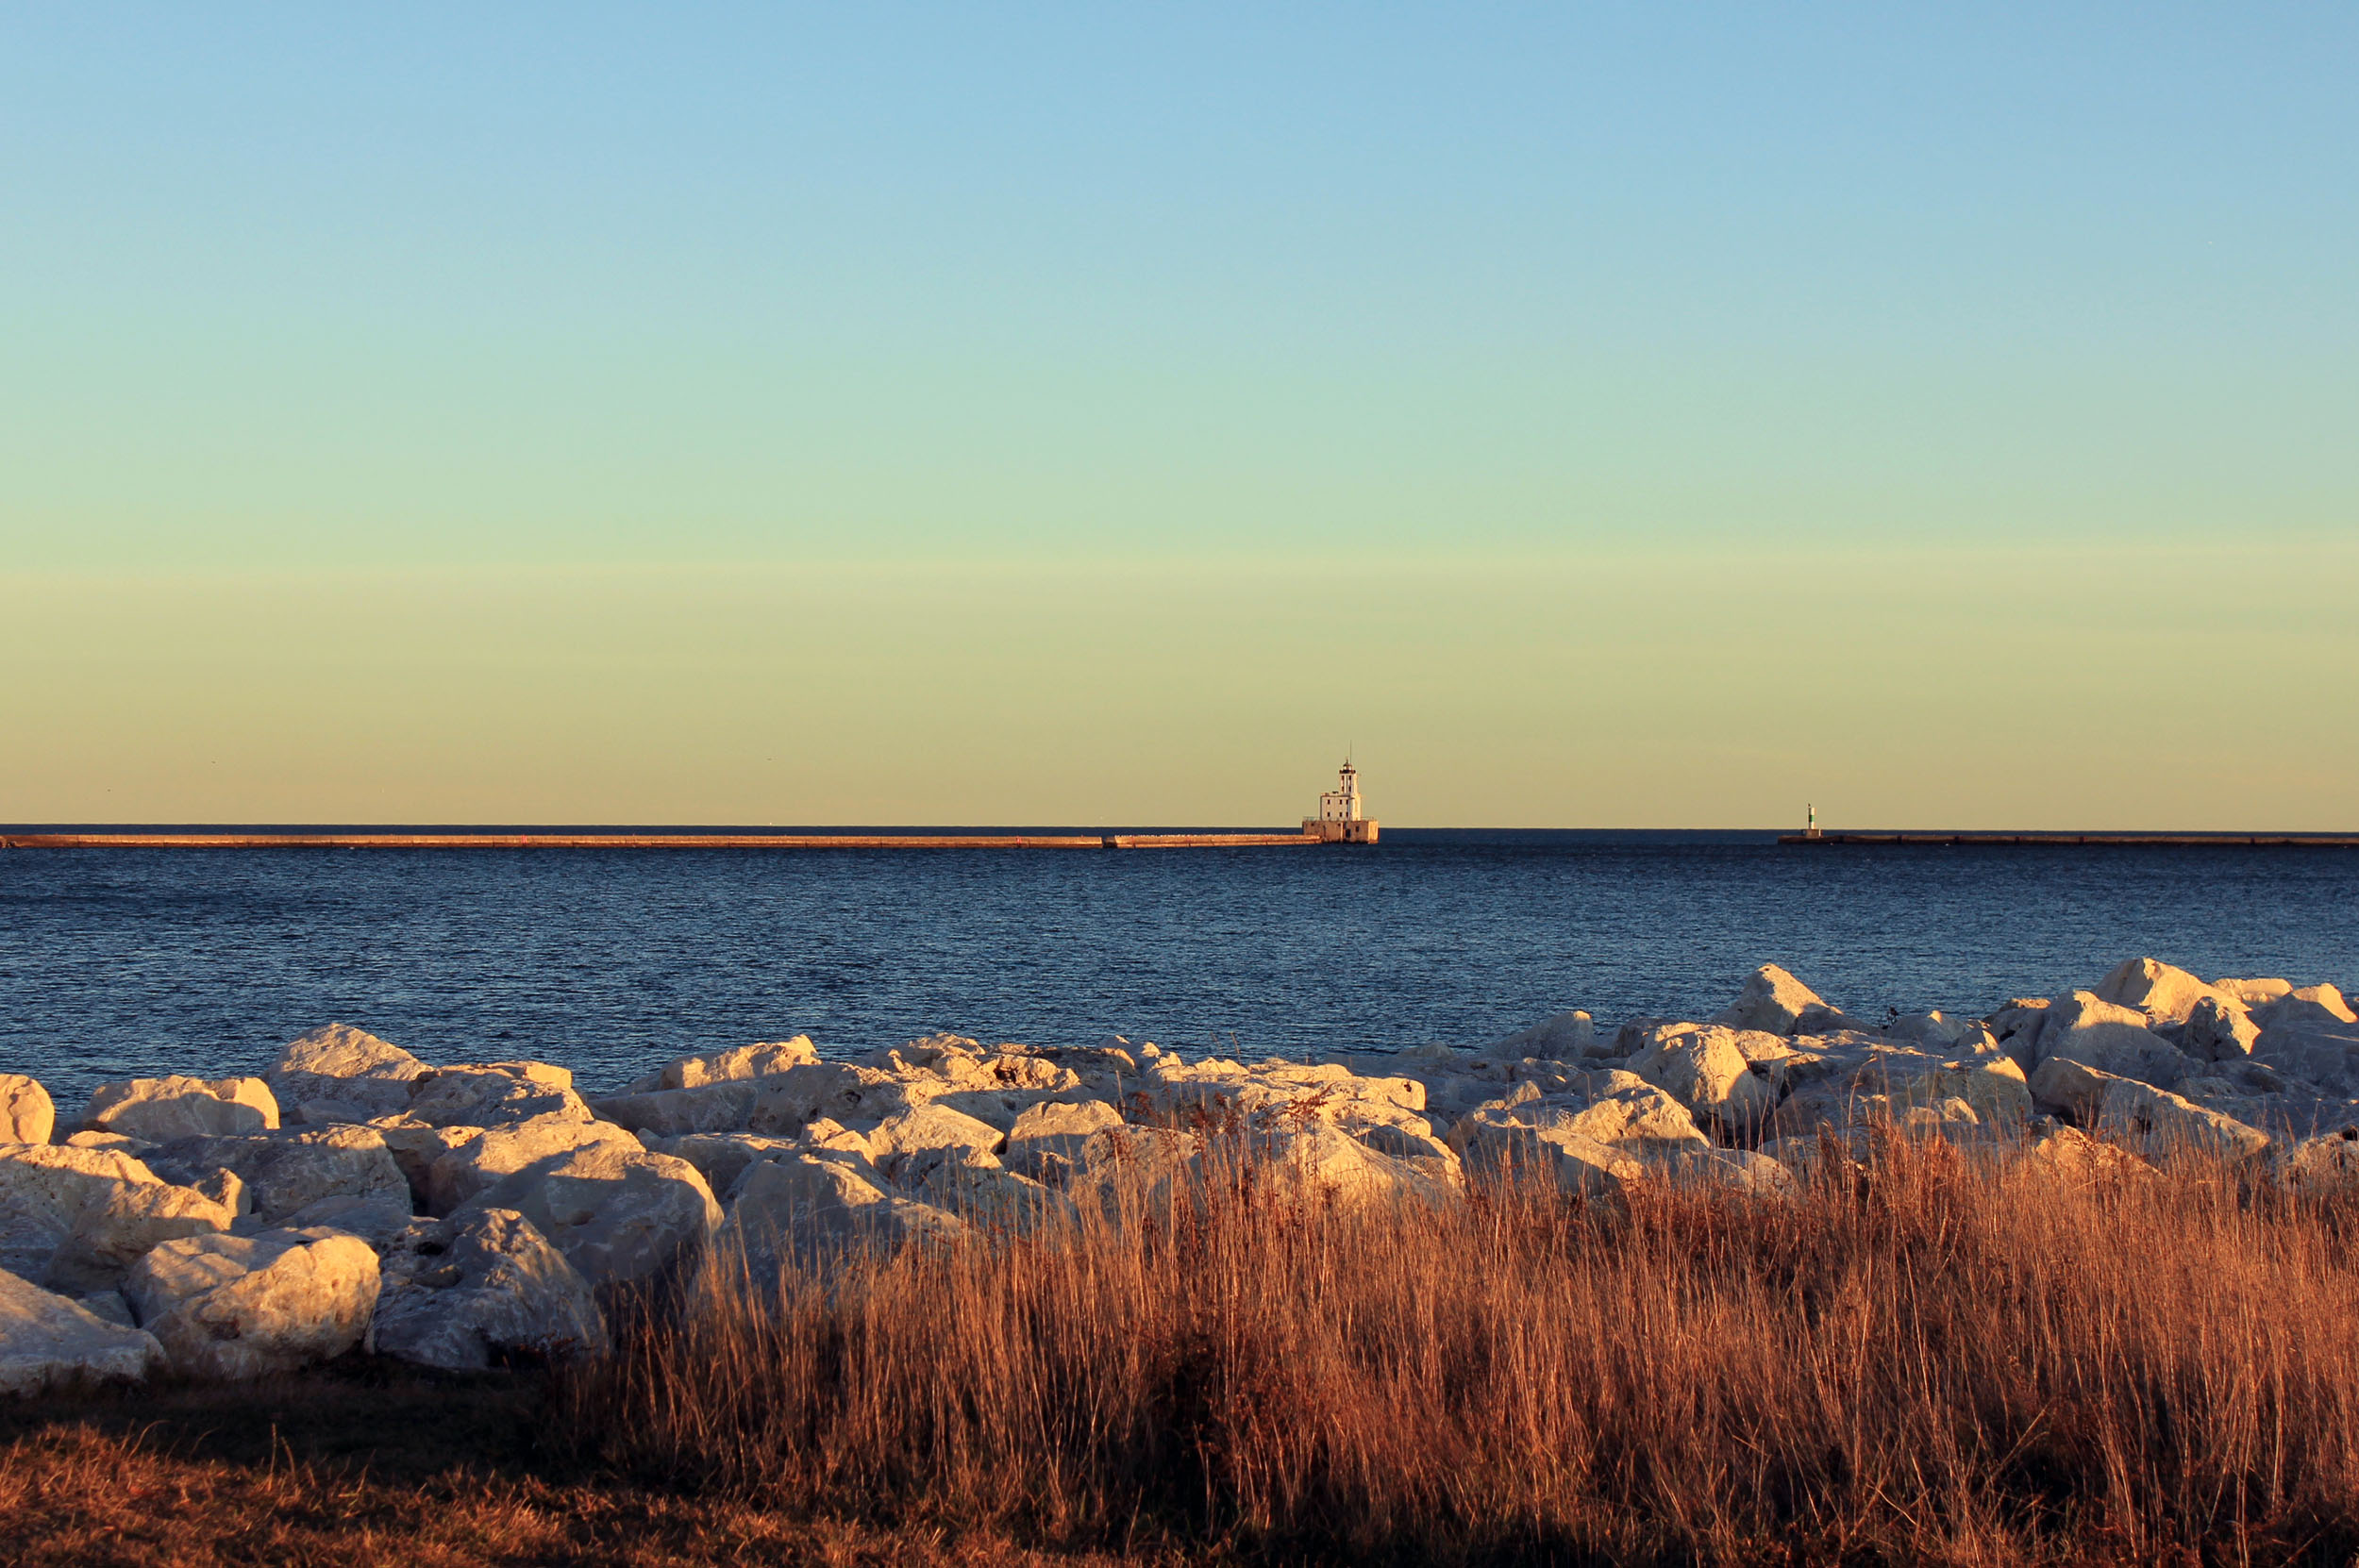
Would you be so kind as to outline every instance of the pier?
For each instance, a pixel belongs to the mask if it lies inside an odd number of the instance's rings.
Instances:
[[[1016,833],[949,829],[939,832],[601,831],[530,828],[443,830],[324,828],[315,830],[243,828],[197,829],[139,828],[74,830],[0,829],[0,850],[62,849],[760,850],[896,849],[1076,849],[1239,848],[1376,843],[1380,825],[1363,814],[1356,770],[1347,760],[1336,791],[1322,794],[1320,816],[1303,819],[1298,831],[1213,830],[1180,832],[1079,832]]]
[[[945,833],[942,834],[612,832],[412,832],[384,831],[261,832],[239,831],[0,832],[0,849],[371,849],[466,850],[581,849],[591,850],[1048,849],[1226,848],[1319,844],[1329,841],[1313,832],[1250,832],[1047,834],[1043,835]]]
[[[1780,836],[1778,842],[1784,845],[1925,846],[2110,846],[2344,848],[2359,847],[2359,835],[2222,833],[1834,831],[1811,831]]]

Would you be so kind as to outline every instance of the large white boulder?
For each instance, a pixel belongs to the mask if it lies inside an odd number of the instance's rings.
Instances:
[[[799,1035],[786,1041],[760,1043],[675,1059],[632,1083],[625,1093],[636,1094],[694,1089],[708,1085],[745,1081],[819,1061],[817,1052],[809,1037]]]
[[[799,1140],[781,1139],[745,1133],[694,1133],[671,1138],[642,1134],[639,1142],[649,1151],[679,1158],[696,1168],[716,1196],[727,1193],[750,1164],[793,1154],[805,1147]],[[865,1140],[860,1141],[859,1151],[863,1159],[867,1156]]]
[[[2082,991],[2052,1006],[2036,1042],[2039,1062],[2058,1058],[2079,1062],[2116,1076],[2132,1077],[2165,1089],[2194,1073],[2199,1064],[2170,1042],[2148,1028],[2145,1014]]]
[[[2232,1117],[2141,1081],[2105,1073],[2070,1058],[2059,1057],[2044,1061],[2032,1076],[2031,1090],[2041,1110],[2068,1115],[2078,1126],[2098,1131],[2155,1159],[2188,1151],[2241,1160],[2263,1153],[2272,1142],[2265,1133]]]
[[[565,1113],[550,1113],[510,1126],[483,1128],[446,1129],[460,1135],[433,1158],[420,1182],[426,1212],[445,1216],[504,1178],[545,1159],[576,1150],[608,1145],[638,1153],[641,1142],[623,1127],[605,1121],[581,1122]]]
[[[1481,1120],[1466,1125],[1460,1149],[1469,1177],[1483,1180],[1536,1180],[1550,1183],[1564,1193],[1595,1196],[1619,1191],[1624,1185],[1643,1179],[1646,1168],[1622,1150],[1546,1121],[1536,1126],[1526,1122]]]
[[[1009,1168],[1052,1186],[1064,1186],[1092,1136],[1123,1124],[1114,1107],[1098,1100],[1076,1102],[1042,1101],[1026,1109],[1016,1119],[1007,1138],[1001,1159]]]
[[[2245,1007],[2231,998],[2208,995],[2198,999],[2191,1007],[2181,1036],[2181,1048],[2200,1062],[2233,1062],[2250,1056],[2261,1031]]]
[[[1709,1022],[1732,1029],[1753,1029],[1779,1034],[1792,1034],[1804,1010],[1812,1008],[1828,1009],[1824,999],[1782,967],[1765,963],[1748,977],[1735,1002]]]
[[[911,1197],[986,1234],[1028,1235],[1046,1225],[1071,1225],[1079,1211],[1068,1196],[1028,1176],[997,1165],[968,1164],[951,1158],[929,1161],[912,1183],[903,1189]]]
[[[140,1161],[120,1153],[57,1145],[0,1144],[0,1267],[53,1289],[78,1294],[112,1288],[140,1256],[164,1241],[226,1231],[236,1217],[229,1208],[189,1188],[163,1182]]]
[[[745,1130],[767,1136],[795,1136],[809,1122],[823,1118],[844,1125],[873,1124],[912,1104],[909,1087],[889,1071],[847,1062],[821,1062],[791,1068],[752,1080],[758,1085],[757,1098]]]
[[[824,1269],[847,1254],[867,1250],[889,1250],[914,1241],[948,1241],[969,1233],[966,1224],[943,1209],[889,1193],[849,1164],[815,1155],[798,1155],[748,1166],[732,1193],[728,1217],[714,1239],[713,1255],[725,1279],[744,1284],[758,1294],[774,1287],[780,1269],[794,1263]]]
[[[271,1231],[251,1237],[214,1235],[167,1242],[147,1253],[129,1272],[123,1289],[143,1326],[162,1344],[176,1370],[188,1376],[225,1381],[245,1380],[334,1358],[358,1345],[367,1329],[379,1287],[379,1259],[367,1242],[347,1233],[319,1227]]]
[[[500,1178],[453,1212],[453,1220],[482,1209],[505,1209],[523,1214],[593,1286],[603,1290],[651,1285],[696,1259],[722,1215],[704,1178],[686,1160],[644,1151],[609,1141],[558,1153]]]
[[[997,1155],[1006,1145],[1006,1136],[988,1123],[936,1103],[926,1103],[885,1118],[867,1137],[872,1159],[879,1171],[897,1180],[898,1170],[912,1159],[930,1154],[942,1154],[963,1164],[998,1164]]]
[[[2359,1189],[2359,1126],[2347,1126],[2328,1133],[2304,1139],[2280,1149],[2279,1168],[2282,1178],[2297,1188],[2314,1192],[2348,1192]]]
[[[1756,1150],[1711,1147],[1683,1152],[1659,1163],[1652,1170],[1674,1185],[1733,1193],[1746,1197],[1782,1200],[1798,1196],[1800,1185],[1794,1172],[1775,1156]]]
[[[1587,1076],[1554,1094],[1542,1093],[1537,1084],[1526,1083],[1509,1095],[1476,1109],[1452,1125],[1447,1143],[1471,1162],[1477,1148],[1487,1146],[1481,1159],[1495,1166],[1497,1146],[1520,1141],[1504,1128],[1582,1138],[1643,1161],[1709,1147],[1711,1143],[1683,1105],[1667,1092],[1628,1072],[1609,1071]]]
[[[1347,1108],[1390,1108],[1420,1113],[1427,1108],[1427,1088],[1419,1078],[1403,1075],[1362,1075],[1340,1063],[1300,1064],[1275,1059],[1250,1065],[1214,1058],[1190,1065],[1167,1054],[1145,1064],[1135,1091],[1154,1114],[1188,1122],[1258,1124],[1279,1120],[1338,1119]]]
[[[28,1076],[0,1073],[0,1142],[30,1143],[49,1143],[55,1129],[55,1106],[42,1085]]]
[[[2211,986],[2192,973],[2147,957],[2126,960],[2105,976],[2093,992],[2102,1001],[2139,1010],[2150,1026],[2185,1024],[2198,1003],[2206,999],[2243,1011],[2243,1002]]]
[[[380,1289],[366,1343],[372,1352],[454,1372],[572,1359],[599,1352],[607,1343],[604,1320],[588,1282],[524,1216],[511,1210],[485,1209],[411,1232],[383,1259]]]
[[[1629,1071],[1669,1093],[1695,1114],[1732,1129],[1760,1126],[1778,1104],[1778,1093],[1766,1076],[1752,1072],[1731,1027],[1713,1025],[1675,1024],[1656,1026],[1647,1045],[1629,1059]]]
[[[2294,989],[2287,994],[2253,1009],[2255,1021],[2263,1029],[2346,1025],[2359,1021],[2337,988],[2328,983]]]
[[[439,1069],[416,1080],[406,1112],[410,1119],[429,1126],[486,1127],[521,1123],[542,1116],[560,1115],[587,1123],[594,1118],[589,1107],[572,1088],[569,1071],[544,1063],[522,1061]]]
[[[143,1159],[160,1177],[201,1188],[211,1174],[226,1172],[238,1177],[247,1209],[264,1227],[279,1227],[312,1207],[330,1200],[352,1199],[392,1207],[406,1213],[410,1206],[410,1191],[380,1131],[367,1126],[343,1125],[288,1129],[274,1134],[179,1140],[150,1151]]]
[[[1773,1114],[1772,1126],[1780,1137],[1810,1136],[1821,1126],[1836,1128],[1863,1127],[1881,1121],[1911,1122],[1918,1110],[1933,1110],[1935,1121],[1968,1126],[2018,1124],[2032,1113],[2032,1097],[2024,1071],[2007,1055],[1961,1055],[1856,1039],[1797,1042],[1819,1047],[1785,1066],[1790,1092]],[[1952,1100],[1968,1108],[1970,1118],[1947,1114],[1943,1109]]]
[[[2177,1094],[2133,1080],[2118,1079],[2107,1084],[2094,1126],[2142,1152],[2151,1160],[2187,1151],[2238,1161],[2263,1155],[2273,1142],[2267,1134],[2220,1111],[2196,1104]]]
[[[1576,1060],[1597,1052],[1598,1043],[1592,1014],[1577,1009],[1562,1012],[1501,1039],[1484,1049],[1482,1055],[1503,1060],[1532,1059]]]
[[[2359,1028],[2313,1021],[2266,1026],[2255,1041],[2250,1062],[2334,1096],[2359,1096]]]
[[[339,1022],[312,1031],[289,1043],[263,1076],[279,1102],[285,1121],[318,1125],[362,1122],[407,1109],[414,1081],[432,1070],[427,1062],[368,1032]]]
[[[275,1128],[279,1125],[278,1106],[266,1081],[253,1077],[209,1080],[176,1076],[103,1083],[93,1091],[81,1121],[85,1128],[117,1133],[159,1143],[190,1137],[253,1134]]]
[[[2250,1009],[2260,1007],[2290,993],[2294,989],[2290,981],[2283,978],[2219,978],[2212,982],[2213,989]]]
[[[164,1352],[155,1337],[142,1330],[107,1321],[75,1301],[44,1290],[10,1273],[0,1271],[0,1393],[28,1395],[88,1383],[140,1381],[165,1366]]]
[[[1311,1119],[1257,1128],[1246,1137],[1246,1149],[1262,1177],[1275,1176],[1304,1197],[1346,1210],[1382,1206],[1408,1197],[1437,1204],[1450,1189],[1421,1162],[1381,1153],[1330,1123]]]

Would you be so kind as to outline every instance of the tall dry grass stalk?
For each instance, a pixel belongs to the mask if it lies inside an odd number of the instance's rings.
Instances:
[[[1863,1170],[1830,1162],[1796,1202],[1665,1189],[1586,1206],[1538,1191],[1503,1191],[1452,1206],[1334,1212],[1248,1169],[1156,1223],[1103,1224],[862,1259],[826,1284],[792,1272],[774,1291],[711,1291],[684,1327],[641,1335],[568,1393],[573,1419],[639,1476],[825,1512],[1113,1546],[1133,1540],[1453,1557],[1531,1550],[1619,1560],[1949,1560],[2350,1558],[2359,1540],[2359,1280],[2349,1255],[2351,1209],[2191,1160],[2161,1178],[2083,1180],[1981,1166],[1939,1143],[1891,1143]]]

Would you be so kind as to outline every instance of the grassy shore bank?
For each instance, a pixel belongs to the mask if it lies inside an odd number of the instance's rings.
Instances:
[[[437,1381],[357,1362],[276,1388],[57,1401],[13,1410],[0,1500],[11,1519],[10,1561],[152,1563],[396,1560],[436,1563],[999,1560],[1036,1550],[1072,1560],[2349,1561],[2359,1545],[2359,1271],[2350,1254],[2354,1204],[2194,1159],[2169,1171],[1976,1162],[1939,1143],[1887,1143],[1865,1166],[1821,1160],[1796,1200],[1652,1186],[1609,1205],[1514,1191],[1447,1206],[1336,1214],[1246,1174],[1157,1223],[1088,1224],[1011,1243],[916,1249],[775,1293],[709,1293],[684,1326],[635,1333],[598,1366],[505,1380]]]

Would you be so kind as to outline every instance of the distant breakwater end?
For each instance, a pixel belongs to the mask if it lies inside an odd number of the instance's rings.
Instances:
[[[1347,842],[1312,832],[1116,833],[1047,835],[934,834],[347,832],[132,832],[0,833],[0,849],[264,849],[286,848],[408,849],[811,849],[1222,848],[1315,844]]]
[[[1824,831],[1782,835],[1777,842],[1784,845],[1927,846],[2044,845],[2154,847],[2158,846],[2334,848],[2359,848],[2359,835],[2185,833],[1953,832],[1914,831]]]

